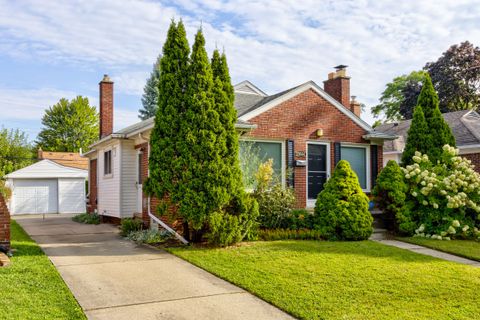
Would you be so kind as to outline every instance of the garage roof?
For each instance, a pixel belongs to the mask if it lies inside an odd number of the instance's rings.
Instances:
[[[45,159],[26,167],[13,172],[5,176],[5,178],[29,179],[52,178],[87,178],[89,171],[80,169],[68,167],[61,165],[50,160]]]

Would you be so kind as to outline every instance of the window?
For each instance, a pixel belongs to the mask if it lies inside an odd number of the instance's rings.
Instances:
[[[341,146],[341,159],[349,162],[351,167],[358,177],[360,185],[363,190],[367,190],[367,148],[365,147]]]
[[[112,152],[113,151],[109,150],[105,152],[104,153],[104,175],[110,175],[112,172],[112,156],[111,158]]]
[[[138,171],[137,176],[138,174],[137,180],[139,185],[140,185],[144,182],[142,180],[143,178],[143,174],[142,176],[143,170],[143,154],[144,153],[140,152],[138,154]]]
[[[274,160],[273,161],[273,167],[275,175],[283,181],[283,165],[284,167],[283,158],[283,146],[282,142],[258,141],[250,141],[244,140],[240,142],[240,159],[244,161],[251,161],[250,156],[244,154],[247,153],[253,153],[257,156],[259,161],[262,163],[270,159]],[[243,166],[246,164],[242,164],[242,168]],[[259,168],[255,168],[255,171]]]

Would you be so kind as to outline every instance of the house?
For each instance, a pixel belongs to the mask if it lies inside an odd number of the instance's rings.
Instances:
[[[383,141],[397,138],[374,129],[360,118],[361,105],[350,97],[350,78],[346,74],[346,66],[338,66],[336,72],[330,73],[322,89],[313,80],[273,95],[268,95],[250,82],[245,81],[235,86],[235,105],[238,116],[236,127],[240,135],[240,143],[251,143],[258,147],[261,157],[274,159],[274,169],[281,177],[284,184],[294,188],[297,200],[296,206],[300,208],[312,207],[318,194],[339,160],[347,159],[359,177],[359,181],[364,191],[369,193],[383,164],[382,155]],[[89,158],[89,211],[95,211],[112,220],[116,220],[136,215],[141,216],[148,224],[149,212],[154,210],[154,206],[142,191],[142,183],[148,175],[148,161],[150,133],[154,125],[153,117],[113,133],[113,82],[106,74],[100,84],[100,138],[85,155]]]
[[[31,165],[6,175],[7,185],[12,191],[9,207],[12,215],[21,214],[69,213],[82,213],[86,212],[85,192],[86,188],[85,182],[89,171],[81,169],[65,166],[48,159],[43,159]]]
[[[470,110],[463,110],[443,114],[444,119],[451,129],[456,141],[456,145],[459,150],[460,155],[472,161],[475,166],[476,171],[480,172],[480,115],[476,111]],[[383,150],[383,156],[384,166],[390,160],[394,160],[399,163],[406,143],[408,131],[411,124],[411,120],[398,122],[379,125],[376,129],[383,132],[398,136],[397,139],[385,142]]]

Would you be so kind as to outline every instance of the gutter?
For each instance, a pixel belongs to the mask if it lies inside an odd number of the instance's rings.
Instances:
[[[150,218],[160,225],[171,234],[180,241],[184,244],[188,244],[190,243],[173,229],[166,224],[157,217],[151,213],[150,198],[149,196],[148,198],[148,214]]]

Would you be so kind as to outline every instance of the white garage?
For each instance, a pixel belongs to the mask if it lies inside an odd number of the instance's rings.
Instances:
[[[86,170],[63,166],[50,160],[42,160],[32,165],[11,173],[6,176],[7,184],[12,190],[12,195],[9,206],[12,215],[19,214],[67,213],[82,213],[86,211],[85,196],[85,183],[88,173]]]

